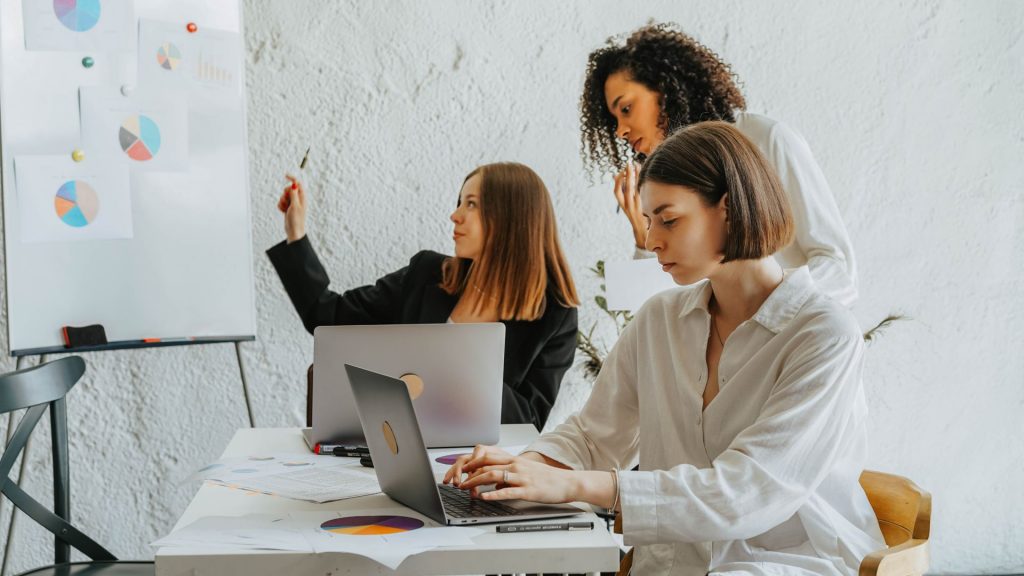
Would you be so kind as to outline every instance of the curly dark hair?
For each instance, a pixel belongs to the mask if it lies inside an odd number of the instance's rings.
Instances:
[[[735,122],[734,111],[745,109],[746,104],[738,86],[738,80],[729,67],[711,50],[680,30],[674,23],[646,25],[630,34],[623,45],[614,37],[609,38],[605,46],[589,54],[583,93],[580,100],[582,159],[592,174],[620,170],[630,156],[629,144],[615,137],[616,120],[606,107],[604,86],[608,76],[621,71],[628,71],[633,80],[660,94],[661,110],[660,123],[666,137],[678,128],[701,121],[716,120]]]

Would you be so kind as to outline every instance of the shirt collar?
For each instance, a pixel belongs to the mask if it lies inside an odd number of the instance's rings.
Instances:
[[[783,281],[769,296],[754,315],[752,319],[774,333],[780,332],[796,315],[815,291],[813,281],[806,266],[785,270]],[[701,280],[683,301],[679,315],[680,318],[698,309],[709,313],[708,305],[713,292],[709,280]]]

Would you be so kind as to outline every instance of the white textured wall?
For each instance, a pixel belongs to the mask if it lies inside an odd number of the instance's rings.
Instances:
[[[831,182],[857,251],[862,291],[856,314],[865,325],[896,309],[914,318],[895,326],[870,350],[865,380],[872,407],[872,467],[905,474],[933,493],[933,572],[953,574],[1024,572],[1024,424],[1024,298],[1024,197],[1022,189],[1024,62],[1024,4],[1016,2],[677,2],[404,1],[396,2],[249,0],[245,3],[251,172],[259,341],[243,345],[259,426],[297,426],[304,415],[304,373],[313,349],[262,251],[284,236],[275,204],[284,171],[294,169],[308,143],[314,146],[306,176],[313,204],[309,230],[338,288],[362,284],[398,267],[421,247],[450,252],[448,216],[464,174],[480,163],[513,159],[534,166],[553,192],[563,243],[588,302],[598,286],[586,269],[600,258],[628,258],[631,238],[605,183],[590,186],[579,161],[577,103],[586,54],[611,34],[628,31],[652,18],[677,21],[732,63],[742,79],[750,108],[787,121],[805,134]],[[88,354],[89,374],[71,395],[73,511],[79,525],[122,557],[151,557],[147,543],[169,530],[197,487],[180,481],[217,456],[246,416],[231,345]],[[23,516],[17,518],[7,574],[41,564],[51,556],[48,539]],[[36,494],[48,494],[47,436],[36,433],[24,483]],[[585,398],[586,387],[573,375],[553,417],[561,419]],[[589,303],[580,314],[584,328],[599,318]],[[10,507],[5,502],[0,527],[5,541]],[[2,317],[0,348],[6,350],[6,322]],[[3,358],[2,370],[14,369],[14,360]]]

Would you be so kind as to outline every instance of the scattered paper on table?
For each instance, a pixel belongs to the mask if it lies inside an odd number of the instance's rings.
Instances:
[[[349,465],[358,465],[358,461],[353,462],[337,457],[312,454],[308,453],[255,453],[243,458],[223,458],[207,465],[196,472],[188,479],[217,480],[228,483],[236,481],[277,474],[308,468],[319,468]]]
[[[374,494],[382,491],[373,470],[364,467],[354,468],[350,466],[337,465],[332,467],[316,467],[296,469],[292,471],[269,475],[239,479],[229,482],[210,480],[229,486],[294,499],[321,503]]]
[[[22,0],[25,46],[27,50],[128,52],[134,49],[136,42],[136,25],[133,0]]]
[[[671,275],[663,271],[656,258],[648,258],[624,261],[605,262],[605,280],[607,308],[614,311],[636,311],[653,295],[665,290],[678,287]]]
[[[182,99],[140,90],[131,96],[124,96],[118,89],[104,86],[80,87],[80,105],[83,148],[87,158],[102,158],[122,163],[137,171],[187,171],[189,153],[186,102]]]
[[[15,161],[15,175],[20,234],[21,240],[25,243],[133,238],[133,225],[128,170],[122,166],[99,159],[76,163],[67,155],[54,156],[16,156]]]
[[[287,515],[254,514],[234,517],[226,516],[204,517],[156,541],[152,542],[151,546],[161,548],[217,549],[226,550],[261,550],[312,551],[311,543],[301,534],[302,525]]]
[[[388,508],[386,509],[346,510],[342,512],[292,512],[291,516],[301,528],[302,533],[310,542],[315,552],[345,552],[367,557],[392,569],[396,569],[407,557],[443,546],[472,546],[474,537],[484,532],[482,528],[454,527],[442,526],[426,517],[411,510],[403,508]],[[357,535],[335,532],[323,527],[325,523],[341,518],[366,517],[396,518],[416,520],[423,524],[420,528],[386,534]]]

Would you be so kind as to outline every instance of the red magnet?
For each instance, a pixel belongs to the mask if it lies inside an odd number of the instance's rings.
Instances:
[[[187,31],[190,33],[195,33],[198,29],[197,25],[193,22],[189,22],[186,27]]]

